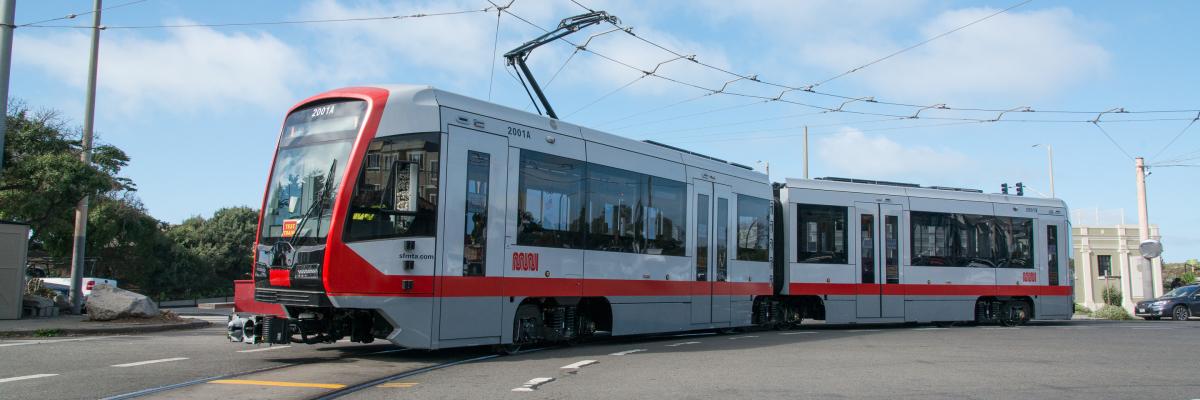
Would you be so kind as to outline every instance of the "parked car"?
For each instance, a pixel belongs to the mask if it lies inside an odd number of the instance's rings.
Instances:
[[[1137,302],[1135,315],[1148,320],[1155,320],[1163,318],[1168,318],[1176,320],[1188,320],[1192,315],[1200,313],[1200,285],[1189,285],[1176,288],[1153,300]]]
[[[86,300],[96,285],[105,284],[115,287],[117,286],[117,281],[112,279],[97,278],[91,277],[84,277],[82,280],[82,289],[83,299],[86,303]],[[61,285],[67,287],[69,292],[71,278],[67,277],[63,278],[40,278],[44,283],[49,284]]]

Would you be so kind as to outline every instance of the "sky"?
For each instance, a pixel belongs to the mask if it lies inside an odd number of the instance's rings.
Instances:
[[[122,174],[136,181],[139,196],[154,217],[174,223],[227,206],[260,206],[279,127],[288,108],[310,95],[340,87],[378,83],[423,84],[533,112],[529,98],[499,55],[542,33],[529,23],[548,28],[563,18],[598,8],[616,16],[635,36],[606,25],[592,26],[567,38],[579,44],[595,33],[584,52],[562,41],[537,49],[528,61],[562,120],[637,139],[650,139],[759,168],[769,163],[772,180],[803,176],[803,126],[810,127],[810,175],[860,178],[999,191],[1000,183],[1024,182],[1027,196],[1050,196],[1046,144],[1053,148],[1055,194],[1075,212],[1074,224],[1137,222],[1134,157],[1143,156],[1152,167],[1147,182],[1151,222],[1160,226],[1167,262],[1200,257],[1199,167],[1200,155],[1198,112],[1134,112],[1200,109],[1200,80],[1195,73],[1200,51],[1199,2],[1181,0],[1153,2],[1036,0],[872,64],[867,63],[1011,7],[1019,1],[851,0],[695,0],[687,1],[579,0],[517,0],[500,16],[487,0],[399,1],[233,1],[107,0],[101,37],[96,119],[97,140],[123,148],[133,159]],[[82,126],[90,30],[68,27],[90,25],[90,15],[15,29],[10,96],[35,109],[57,110],[73,126]],[[19,1],[16,14],[17,25],[91,11],[91,1]],[[175,28],[120,28],[146,26],[365,18],[455,12],[461,14],[346,22]],[[783,90],[774,84],[795,88],[816,84],[816,93]],[[1114,107],[1132,112],[1102,114],[1099,124],[1085,122]],[[965,109],[1020,110],[1027,106],[1034,112],[970,111]]]

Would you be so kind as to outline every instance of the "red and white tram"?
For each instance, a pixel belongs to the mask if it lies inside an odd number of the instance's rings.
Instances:
[[[284,305],[288,317],[250,316],[230,321],[230,338],[249,343],[331,342],[346,337],[362,343],[384,338],[400,346],[429,349],[482,345],[510,346],[599,335],[624,335],[795,323],[806,317],[838,322],[954,321],[1021,321],[1031,318],[1066,318],[1071,314],[1070,289],[1063,260],[1068,250],[1066,211],[1061,201],[836,181],[791,180],[774,191],[766,176],[745,166],[651,142],[640,142],[423,86],[381,86],[338,89],[296,104],[284,121],[263,204],[253,273],[256,300]]]

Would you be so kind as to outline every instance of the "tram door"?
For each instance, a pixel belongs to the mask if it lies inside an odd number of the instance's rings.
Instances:
[[[501,293],[498,277],[502,275],[503,266],[506,195],[508,172],[508,148],[507,137],[456,127],[450,127],[446,180],[443,186],[446,191],[444,225],[442,274],[436,278],[441,280],[440,339],[445,340],[501,336]]]
[[[695,217],[692,234],[694,238],[694,270],[691,294],[691,320],[692,324],[721,323],[730,322],[730,291],[727,283],[730,242],[733,238],[729,233],[731,214],[731,189],[727,186],[697,179],[694,183],[695,191],[693,209]]]
[[[902,248],[901,219],[902,209],[900,205],[873,203],[856,203],[858,218],[858,247],[859,263],[857,302],[857,316],[861,318],[904,317],[904,295],[900,289],[900,260]]]

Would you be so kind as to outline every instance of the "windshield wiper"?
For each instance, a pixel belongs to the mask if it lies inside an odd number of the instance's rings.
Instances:
[[[311,216],[314,211],[321,212],[324,206],[326,195],[330,191],[332,184],[332,178],[335,172],[338,159],[334,159],[332,162],[328,172],[324,178],[323,184],[320,190],[317,194],[317,201],[310,206],[298,223],[289,244],[294,246],[296,242],[301,236],[302,229]],[[318,216],[317,234],[319,234],[320,224],[320,219]]]

